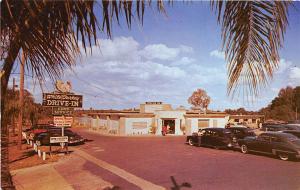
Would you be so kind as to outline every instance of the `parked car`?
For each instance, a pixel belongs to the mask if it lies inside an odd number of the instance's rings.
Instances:
[[[293,135],[299,138],[300,138],[300,131],[294,130],[285,130],[281,132],[291,134]]]
[[[256,137],[246,137],[243,139],[238,140],[238,144],[240,145],[242,153],[255,152],[278,156],[281,160],[287,160],[293,158],[300,158],[300,140],[295,136],[290,134],[278,132],[266,132],[261,134]]]
[[[187,136],[186,142],[190,145],[204,146],[208,146],[216,148],[216,149],[221,148],[225,148],[232,147],[234,144],[236,140],[237,139],[234,139],[230,130],[229,129],[221,128],[203,128],[205,129],[200,129],[198,133],[194,133],[190,136]]]
[[[288,124],[283,126],[288,130],[295,130],[300,131],[300,124]]]
[[[39,134],[34,138],[34,142],[36,142],[36,144],[40,146],[43,145],[49,145],[50,143],[50,137],[58,137],[62,135],[61,132],[61,130],[54,129],[53,131],[53,129],[46,132],[43,132]],[[68,136],[68,144],[71,145],[81,144],[84,143],[85,139],[76,133],[70,130],[65,130],[64,133],[65,136]]]
[[[267,125],[263,125],[260,130],[261,131],[266,131],[264,132],[271,131],[279,131],[288,130],[286,126],[287,125],[277,124],[265,124]]]
[[[230,130],[233,135],[237,140],[245,138],[247,136],[256,136],[253,130],[246,127],[230,127],[226,129]]]

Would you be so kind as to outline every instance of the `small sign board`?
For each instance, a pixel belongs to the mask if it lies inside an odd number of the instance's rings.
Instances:
[[[82,99],[83,101],[82,95],[67,94],[51,93],[43,93],[43,101],[42,105],[48,107],[64,107],[77,108],[81,108],[82,106]]]
[[[74,108],[64,107],[53,107],[52,111],[52,115],[57,115],[62,116],[60,115],[68,116],[73,115]]]
[[[50,137],[50,143],[67,143],[68,141],[68,136],[63,136],[59,137]]]
[[[73,121],[73,117],[56,116],[54,116],[54,117],[54,125],[57,127],[64,127],[68,126],[70,127],[72,125]]]

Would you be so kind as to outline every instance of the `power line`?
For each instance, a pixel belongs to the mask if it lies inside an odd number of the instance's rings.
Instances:
[[[115,97],[121,99],[122,99],[131,103],[137,103],[135,102],[131,101],[126,98],[125,98],[122,96],[117,95],[103,88],[96,85],[90,83],[78,77],[78,76],[75,72],[74,75],[76,78],[77,79],[82,82],[88,85],[96,88]]]

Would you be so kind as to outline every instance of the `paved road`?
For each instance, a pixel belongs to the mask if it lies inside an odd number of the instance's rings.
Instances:
[[[225,150],[218,150],[207,148],[184,145],[185,137],[110,137],[79,130],[80,134],[91,141],[80,147],[80,149],[97,158],[153,183],[164,187],[168,189],[173,186],[171,181],[170,176],[174,176],[178,183],[187,182],[191,184],[193,189],[201,190],[220,189],[224,190],[228,189],[232,190],[249,189],[295,190],[300,188],[300,162],[290,161],[283,161],[270,157],[259,155],[248,154],[244,155],[237,151]],[[125,189],[139,189],[138,187],[115,175],[91,163],[86,165],[87,170],[101,176],[106,180]]]

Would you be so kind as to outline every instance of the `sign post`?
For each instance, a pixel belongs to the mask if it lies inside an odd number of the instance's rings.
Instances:
[[[81,108],[82,106],[83,99],[82,95],[76,95],[70,92],[72,87],[71,83],[68,80],[65,84],[62,80],[57,80],[55,86],[57,91],[52,93],[43,93],[43,101],[42,105],[46,107],[52,107],[52,114],[54,117],[54,125],[57,127],[61,127],[62,131],[61,132],[61,137],[50,137],[50,155],[51,153],[51,144],[56,143],[60,143],[63,149],[66,142],[66,149],[68,153],[68,136],[65,136],[64,132],[64,128],[67,127],[71,127],[73,122],[73,117],[72,117],[74,109],[75,108]]]

